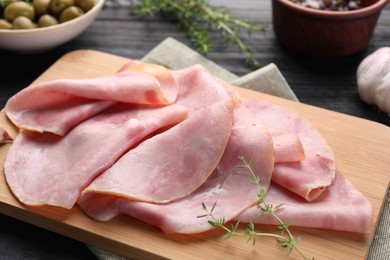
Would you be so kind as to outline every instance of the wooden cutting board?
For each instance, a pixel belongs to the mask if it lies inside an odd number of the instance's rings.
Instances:
[[[11,194],[4,177],[3,169],[0,171],[0,213],[13,217],[86,243],[136,259],[154,259],[159,258],[182,259],[275,259],[287,258],[287,251],[281,248],[274,239],[258,239],[255,246],[246,242],[246,238],[236,237],[224,240],[222,231],[216,230],[196,235],[168,235],[155,228],[133,218],[122,216],[107,222],[98,222],[86,216],[77,206],[70,210],[60,209],[53,207],[27,207],[20,204]],[[335,153],[337,170],[368,198],[373,207],[373,220],[369,233],[364,235],[352,233],[303,228],[293,228],[293,233],[297,236],[301,236],[302,240],[299,245],[307,256],[319,259],[362,259],[366,257],[377,225],[384,199],[387,193],[390,177],[390,128],[377,123],[263,94],[258,92],[239,88],[242,96],[251,98],[264,99],[297,112],[304,116],[320,131]],[[112,74],[126,63],[128,59],[110,54],[88,50],[80,50],[68,54],[61,58],[39,77],[36,82],[46,81],[61,78],[85,78]],[[2,165],[11,144],[6,144],[0,147],[0,162]],[[10,129],[10,124],[3,114],[0,123]],[[258,226],[264,231],[278,232],[274,227]],[[302,259],[295,251],[286,259]]]

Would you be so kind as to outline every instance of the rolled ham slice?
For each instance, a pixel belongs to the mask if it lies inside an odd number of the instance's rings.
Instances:
[[[49,205],[70,208],[75,204],[81,192],[91,181],[108,168],[124,153],[143,139],[159,129],[168,127],[185,119],[188,111],[185,107],[178,105],[172,105],[159,108],[140,107],[119,103],[76,126],[67,135],[63,137],[49,133],[39,133],[27,131],[22,131],[16,138],[8,153],[4,164],[5,176],[8,184],[14,195],[23,203],[30,206]]]
[[[19,92],[9,99],[5,107],[6,114],[13,123],[19,128],[39,132],[49,132],[60,135],[64,135],[73,127],[84,120],[111,106],[117,102],[121,102],[135,104],[158,105],[166,105],[171,104],[176,100],[178,92],[178,86],[170,71],[158,65],[148,65],[144,64],[135,66],[132,70],[130,69],[109,76],[84,79],[62,79],[54,80],[30,86]]]
[[[242,103],[254,113],[270,128],[277,128],[285,131],[289,131],[297,134],[303,146],[305,154],[305,160],[294,162],[276,163],[273,175],[272,180],[280,185],[304,198],[308,201],[312,201],[318,198],[321,194],[332,182],[335,176],[335,160],[333,152],[319,132],[312,126],[310,122],[298,114],[294,112],[277,105],[271,104],[265,101],[259,100],[243,99]]]
[[[242,156],[247,159],[251,158],[251,165],[256,175],[260,180],[262,188],[267,191],[269,186],[273,169],[273,146],[270,134],[261,121],[256,118],[245,107],[240,107],[234,110],[234,123],[226,150],[217,168],[209,178],[195,191],[189,195],[179,200],[165,204],[155,204],[131,201],[131,200],[110,195],[87,193],[79,199],[78,204],[89,216],[101,221],[106,221],[120,214],[128,215],[155,226],[167,233],[183,233],[187,234],[204,232],[213,228],[208,222],[208,218],[196,218],[206,213],[202,209],[202,202],[211,209],[216,201],[217,203],[213,213],[218,217],[224,217],[228,221],[255,204],[258,197],[259,188],[246,180],[251,177],[247,169],[238,167],[244,163],[238,159]]]
[[[91,192],[115,195],[125,197],[129,199],[157,203],[164,203],[178,199],[188,195],[201,185],[211,174],[219,162],[226,147],[232,126],[233,116],[233,108],[237,102],[233,99],[229,98],[190,113],[188,119],[160,134],[146,140],[138,146],[125,154],[108,170],[101,175],[86,188],[83,193]]]
[[[294,162],[300,161],[305,159],[305,154],[303,146],[301,141],[298,136],[295,132],[280,130],[282,129],[269,128],[272,138],[274,147],[275,159],[275,163]]]
[[[275,205],[284,204],[281,208],[277,210],[277,215],[283,220],[293,220],[292,226],[316,228],[332,230],[337,230],[361,233],[368,232],[371,224],[372,212],[372,206],[365,196],[353,187],[353,185],[340,174],[338,172],[333,182],[316,201],[308,202],[300,197],[277,184],[272,183],[266,197],[267,203]],[[269,215],[263,214],[260,209],[256,206],[245,211],[235,219],[245,223],[272,224],[280,225]]]

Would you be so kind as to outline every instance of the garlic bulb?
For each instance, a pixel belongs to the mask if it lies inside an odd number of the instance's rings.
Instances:
[[[364,59],[359,65],[357,72],[357,82],[358,92],[361,99],[365,102],[369,104],[375,105],[382,111],[390,114],[390,47],[382,47],[371,54]]]

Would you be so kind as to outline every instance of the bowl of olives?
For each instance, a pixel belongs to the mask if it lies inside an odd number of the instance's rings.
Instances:
[[[22,1],[14,0],[0,0],[0,49],[29,53],[40,52],[52,49],[71,40],[76,37],[89,27],[96,17],[104,5],[104,0],[26,0]]]
[[[365,49],[369,44],[377,22],[382,10],[387,4],[389,0],[272,0],[273,18],[273,28],[276,36],[281,44],[295,51],[313,56],[324,57],[340,57],[354,54]]]

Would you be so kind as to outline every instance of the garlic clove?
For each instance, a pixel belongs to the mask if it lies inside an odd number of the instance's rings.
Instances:
[[[381,110],[386,113],[390,113],[390,47],[382,47],[371,54],[364,59],[359,65],[357,72],[357,83],[358,93],[361,99],[365,102],[369,104],[375,105]]]

